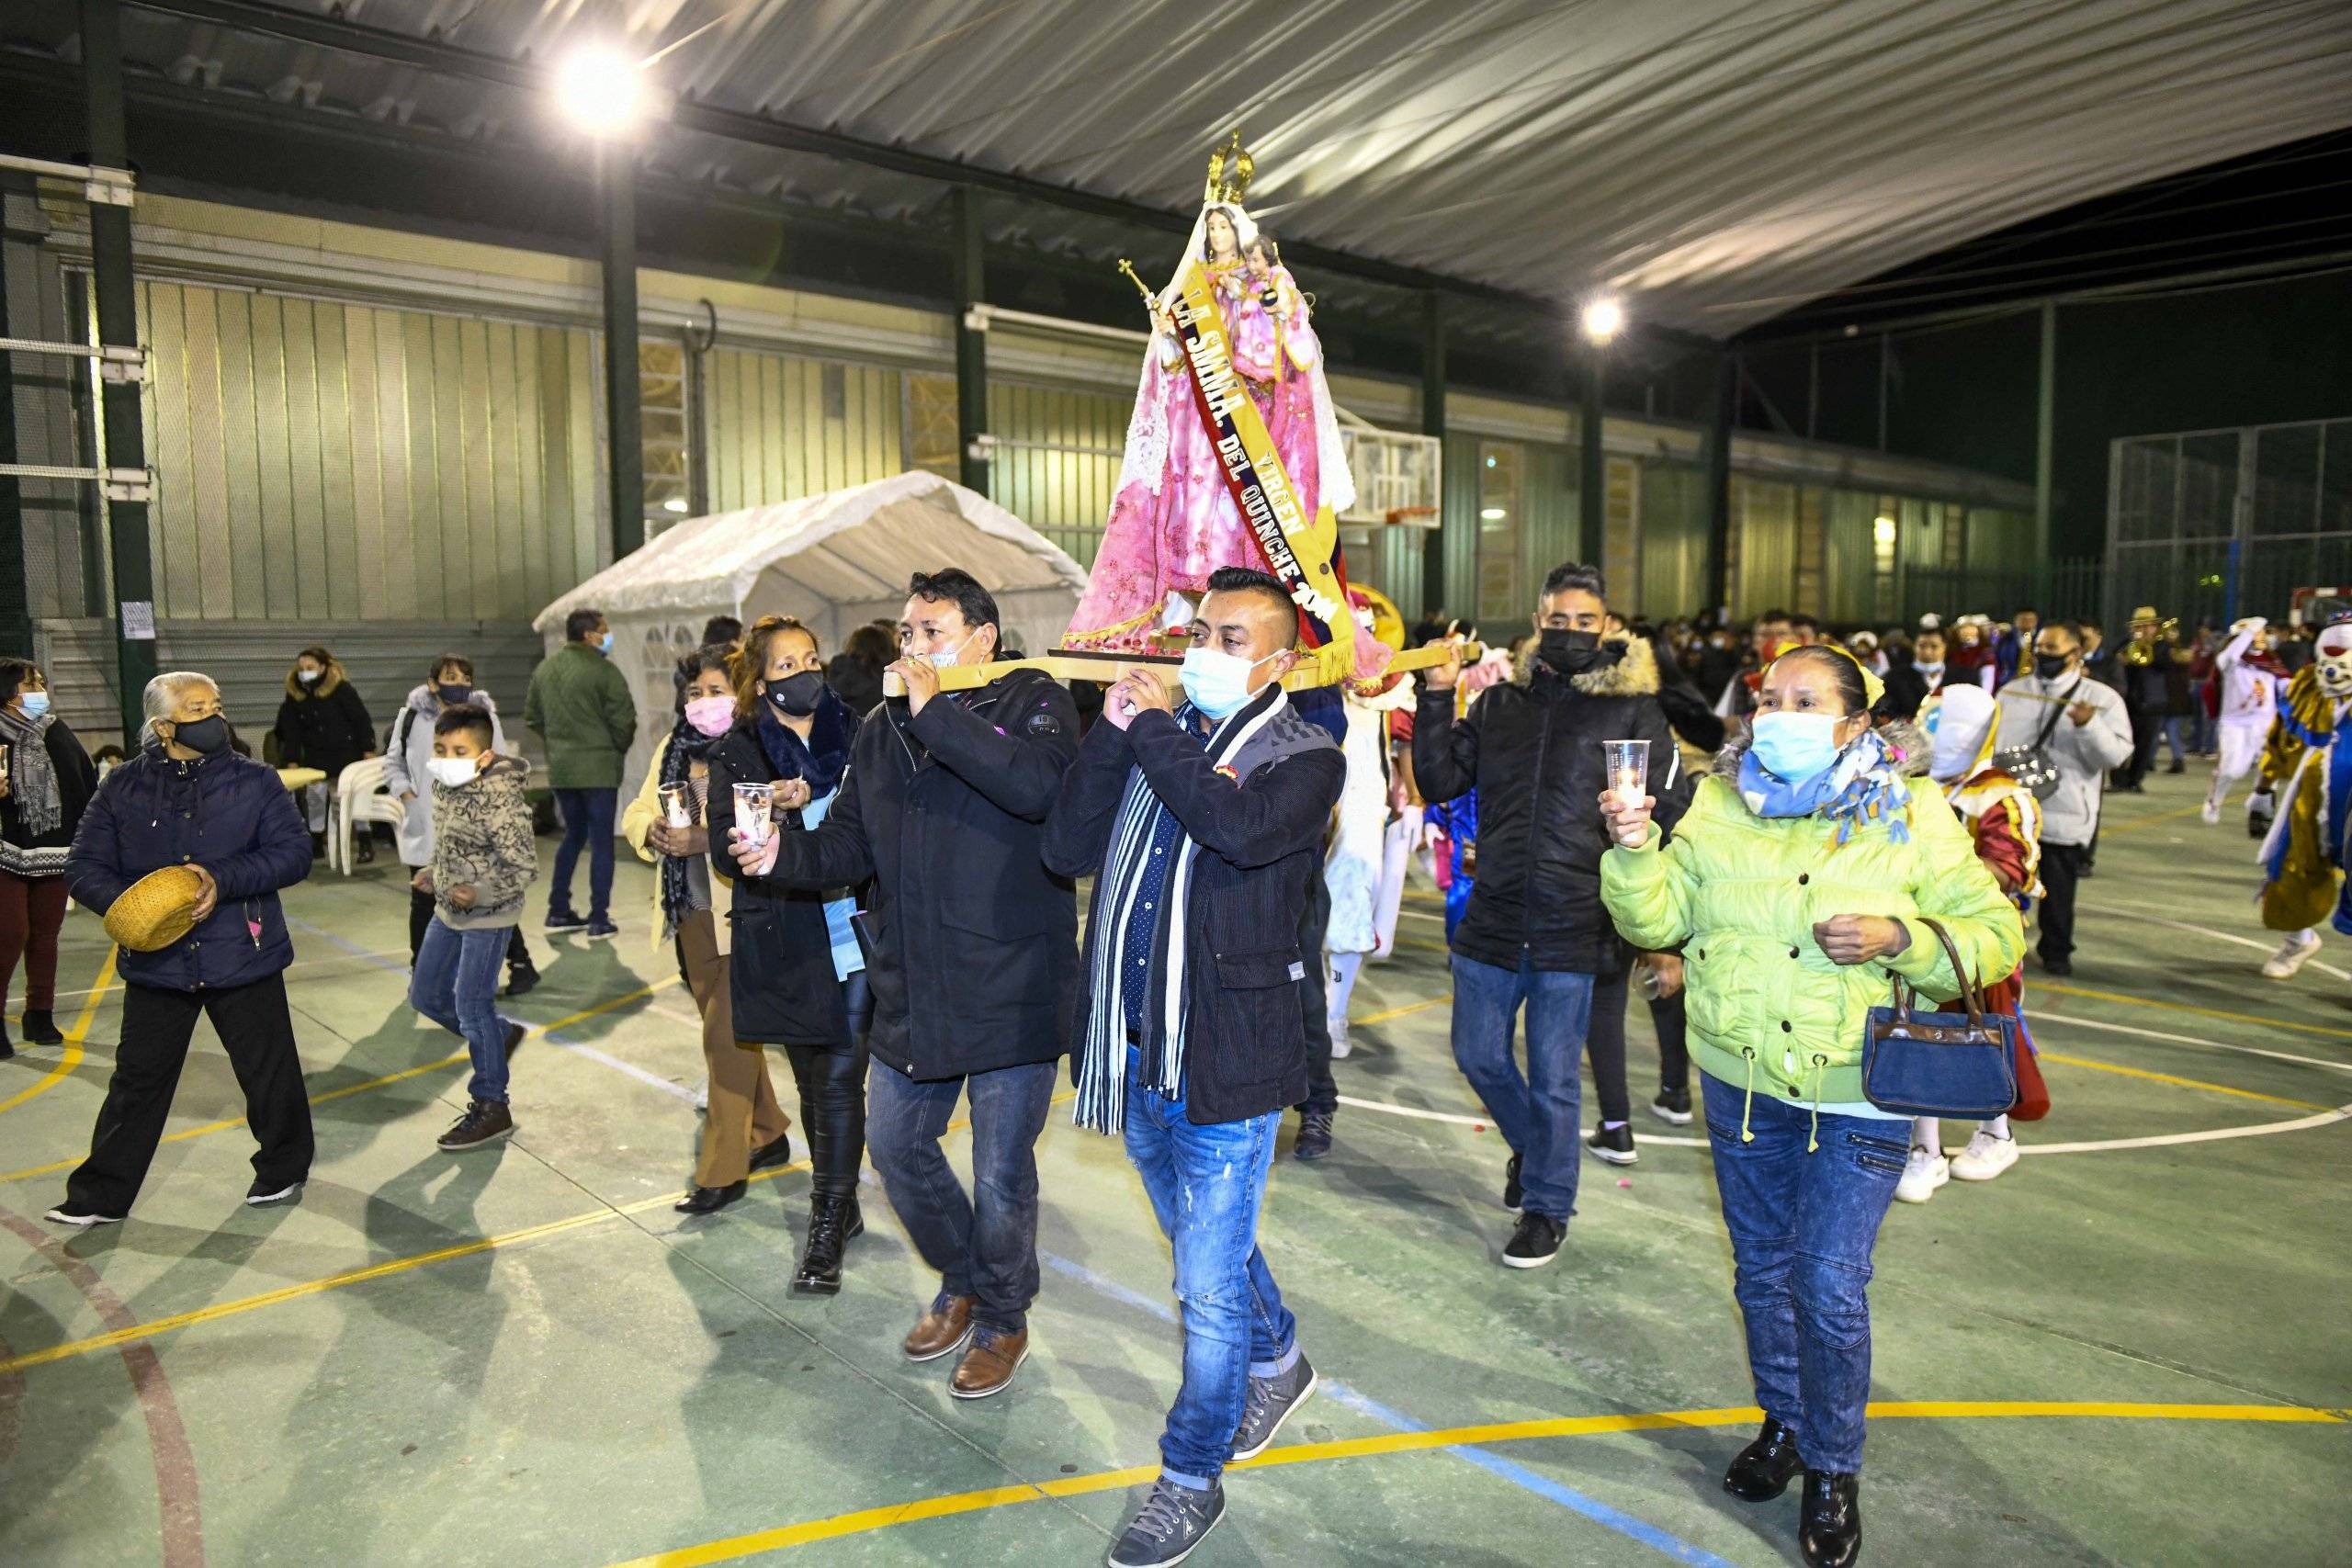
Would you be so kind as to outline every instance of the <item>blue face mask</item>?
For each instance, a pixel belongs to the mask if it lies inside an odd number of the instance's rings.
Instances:
[[[1836,761],[1841,749],[1834,734],[1841,717],[1822,713],[1774,712],[1758,715],[1753,721],[1753,753],[1764,768],[1786,782],[1800,783],[1826,772]]]
[[[29,719],[40,719],[50,711],[51,696],[45,691],[30,691],[18,694],[23,713]]]
[[[607,656],[611,653],[614,644],[614,634],[608,630],[600,635],[597,645],[600,652]]]
[[[1193,706],[1215,720],[1222,721],[1250,701],[1249,677],[1256,666],[1277,655],[1253,661],[1207,647],[1193,647],[1184,655],[1180,678],[1187,697]]]

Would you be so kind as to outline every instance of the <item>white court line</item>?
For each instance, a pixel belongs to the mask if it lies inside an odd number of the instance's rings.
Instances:
[[[2086,1028],[2165,1042],[2221,1050],[2352,1074],[2352,1063],[2309,1057],[2267,1049],[2116,1024],[2064,1013],[2035,1012],[2028,1015],[2029,1027],[2037,1034],[2047,1026]]]
[[[2094,904],[2078,903],[2077,909],[2134,919],[2144,924],[2153,924],[2209,936],[2220,941],[2254,949],[2267,953],[2275,951],[2278,944],[2190,923],[2150,915],[2145,912]],[[2306,961],[2305,966],[2317,969],[2342,980],[2352,981],[2352,973],[2314,958]]]

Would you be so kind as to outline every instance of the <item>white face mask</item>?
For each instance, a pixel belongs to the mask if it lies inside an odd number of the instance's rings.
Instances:
[[[315,670],[297,671],[298,681],[304,685],[314,684],[322,679],[323,671]]]
[[[428,770],[435,781],[448,788],[458,788],[474,780],[480,774],[481,758],[458,758],[437,757],[428,761]]]

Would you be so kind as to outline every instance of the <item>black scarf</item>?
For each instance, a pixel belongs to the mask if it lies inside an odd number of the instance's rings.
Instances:
[[[718,739],[706,737],[681,715],[673,728],[662,759],[657,783],[663,785],[685,784],[690,780],[692,763],[705,759]],[[663,855],[659,865],[661,907],[671,931],[692,912],[687,857]]]
[[[823,689],[814,714],[814,722],[807,742],[782,722],[772,703],[762,697],[756,732],[777,780],[801,779],[808,783],[812,801],[831,794],[838,785],[847,762],[854,728],[845,705],[829,687]]]

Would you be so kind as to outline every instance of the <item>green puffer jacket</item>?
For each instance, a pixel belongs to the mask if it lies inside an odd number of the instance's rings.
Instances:
[[[1907,841],[1897,842],[1883,822],[1860,826],[1840,848],[1832,825],[1820,817],[1768,819],[1755,816],[1721,772],[1702,780],[1670,844],[1661,850],[1657,829],[1638,851],[1613,847],[1602,859],[1602,897],[1624,938],[1643,950],[1683,949],[1691,1054],[1703,1070],[1729,1085],[1804,1105],[1862,1102],[1860,1063],[1867,1011],[1891,1000],[1891,975],[1898,974],[1928,998],[1956,997],[1961,991],[1943,947],[1916,917],[1928,915],[1945,927],[1974,976],[1989,985],[2015,972],[2025,952],[2021,918],[1976,856],[1967,831],[1925,780],[1914,780]],[[1832,964],[1813,937],[1813,924],[1847,913],[1900,919],[1909,930],[1910,944],[1898,955],[1849,967]]]
[[[525,711],[526,727],[542,740],[548,761],[548,785],[554,789],[615,789],[622,783],[624,761],[635,734],[638,716],[627,676],[605,656],[583,642],[569,642],[537,666],[529,683]]]

